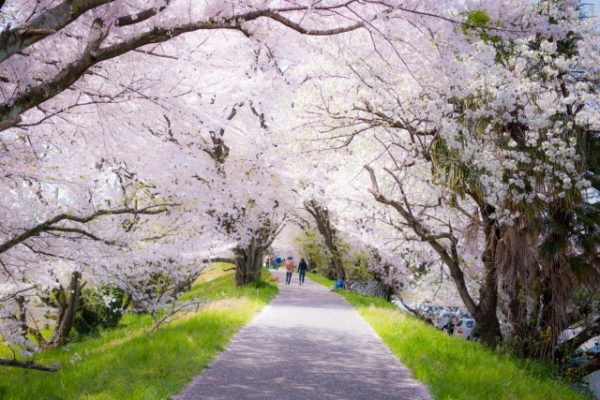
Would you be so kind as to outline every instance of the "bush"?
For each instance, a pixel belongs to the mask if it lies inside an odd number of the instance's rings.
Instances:
[[[95,289],[84,289],[81,294],[79,306],[74,322],[74,328],[79,335],[86,335],[96,333],[102,328],[109,328],[117,326],[123,315],[123,311],[122,306],[125,295],[124,291],[113,287],[106,286]]]
[[[369,257],[365,253],[361,252],[352,251],[348,250],[345,254],[344,261],[344,265],[346,270],[347,278],[356,281],[365,282],[365,283],[373,279],[373,273],[369,269]]]

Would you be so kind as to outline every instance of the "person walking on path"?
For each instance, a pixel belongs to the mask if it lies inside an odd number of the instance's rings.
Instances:
[[[298,266],[299,278],[299,285],[303,285],[303,284],[305,280],[305,276],[308,269],[308,266],[304,258],[301,258],[301,259]]]
[[[292,257],[288,257],[287,261],[285,262],[286,274],[286,285],[289,285],[291,282],[292,275],[295,268],[295,266]]]

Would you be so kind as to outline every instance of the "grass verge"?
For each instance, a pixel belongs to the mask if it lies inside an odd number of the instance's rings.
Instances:
[[[198,312],[184,315],[165,325],[152,335],[147,334],[152,320],[146,315],[126,315],[118,327],[55,350],[45,352],[36,357],[37,362],[49,364],[59,362],[62,370],[53,374],[30,370],[4,368],[0,374],[0,399],[21,400],[43,399],[47,400],[80,399],[84,400],[149,399],[166,399],[182,390],[201,369],[208,366],[217,352],[222,351],[233,335],[276,295],[278,290],[276,286],[266,282],[268,275],[264,275],[261,283],[236,289],[231,272],[223,274],[215,271],[213,280],[200,279],[185,296],[189,298],[200,295],[213,301]]]
[[[585,395],[574,391],[565,383],[555,378],[552,367],[543,363],[521,359],[498,353],[483,347],[478,343],[466,341],[456,337],[451,337],[423,322],[402,312],[392,304],[382,299],[364,296],[351,292],[341,290],[337,292],[348,300],[374,329],[392,351],[413,373],[414,377],[427,385],[434,399],[445,400],[489,399],[514,400],[577,400],[590,399]],[[327,287],[333,287],[335,282],[316,274],[308,274],[309,278]]]

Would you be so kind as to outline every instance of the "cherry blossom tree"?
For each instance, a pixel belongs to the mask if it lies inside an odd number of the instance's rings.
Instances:
[[[68,89],[93,67],[104,61],[110,60],[150,44],[160,43],[189,32],[208,30],[236,30],[247,36],[252,35],[255,28],[249,23],[262,19],[272,20],[298,32],[309,35],[329,35],[357,29],[362,24],[352,22],[336,27],[319,27],[319,20],[341,13],[353,2],[341,2],[323,6],[313,6],[311,2],[261,1],[241,2],[231,1],[211,1],[201,4],[160,0],[151,2],[101,1],[88,2],[39,2],[34,4],[20,1],[4,1],[0,10],[2,19],[2,47],[0,51],[0,73],[4,83],[0,111],[0,128],[5,129],[18,123],[22,114]],[[306,25],[295,21],[299,19],[307,21]]]
[[[338,64],[325,76],[334,83],[317,85],[322,106],[312,109],[313,127],[320,125],[321,139],[330,139],[333,148],[366,146],[364,141],[357,143],[360,135],[369,135],[372,145],[380,145],[380,154],[367,168],[374,200],[395,210],[402,222],[394,223],[399,232],[411,232],[414,239],[428,243],[448,268],[465,305],[478,321],[484,343],[493,344],[501,340],[498,322],[498,285],[510,297],[508,313],[516,335],[548,347],[525,350],[548,354],[558,334],[568,323],[564,311],[575,281],[570,258],[593,268],[598,248],[589,242],[593,234],[575,244],[570,227],[582,229],[590,219],[575,216],[580,206],[591,211],[590,170],[584,161],[590,159],[588,142],[595,140],[597,119],[594,54],[597,50],[597,35],[591,23],[581,20],[572,2],[542,2],[538,4],[481,4],[423,5],[422,11],[447,18],[420,20],[409,26],[389,25],[383,40],[370,32],[353,34],[353,41],[340,40],[337,56],[347,65]],[[473,298],[465,272],[469,268],[479,287],[479,301]],[[524,318],[526,305],[540,301],[542,308]],[[374,41],[375,50],[351,46],[362,39]],[[549,244],[563,243],[563,254],[546,252]],[[561,234],[546,231],[558,224],[565,228]],[[407,46],[400,46],[409,31],[413,40]],[[523,334],[522,327],[533,322],[533,332]],[[543,337],[548,325],[552,332],[548,342]],[[475,251],[474,261],[460,249]],[[386,178],[376,176],[375,167],[379,167]],[[572,209],[574,214],[564,215],[564,209]],[[545,295],[533,291],[545,287]],[[562,222],[548,216],[561,216]],[[349,100],[346,93],[356,93]],[[527,323],[519,319],[532,317]]]
[[[40,297],[57,286],[72,287],[63,318],[59,319],[55,344],[67,341],[81,280],[115,284],[128,291],[138,307],[153,314],[177,298],[175,288],[156,287],[156,280],[180,286],[198,273],[201,265],[188,274],[181,272],[198,258],[192,255],[181,261],[181,252],[188,252],[200,242],[203,250],[234,241],[242,265],[252,266],[248,274],[240,267],[240,283],[257,279],[256,266],[264,247],[273,239],[281,223],[282,202],[264,196],[277,178],[264,166],[254,164],[267,144],[243,154],[238,148],[233,161],[221,168],[235,142],[221,140],[238,107],[245,107],[264,132],[266,126],[259,93],[248,84],[241,93],[236,85],[207,92],[185,76],[197,71],[202,54],[191,55],[210,38],[179,42],[172,46],[132,52],[145,44],[167,41],[184,33],[199,30],[223,30],[257,34],[259,30],[244,23],[266,17],[303,34],[327,35],[357,28],[356,22],[341,28],[308,30],[283,15],[307,17],[308,6],[273,8],[215,2],[194,10],[170,7],[169,1],[154,5],[111,2],[44,4],[22,7],[16,2],[2,2],[3,52],[2,60],[5,127],[19,128],[3,132],[3,177],[8,196],[3,196],[4,219],[2,248],[3,276],[12,283],[3,286],[3,339],[26,356],[40,348],[27,338],[36,333],[34,317],[27,317],[27,300],[33,293]],[[260,75],[268,66],[268,47],[257,45],[243,47],[234,41],[231,50],[244,50],[236,60]],[[315,15],[304,20],[316,23],[344,4],[309,11]],[[165,63],[184,76],[164,80]],[[124,75],[119,63],[99,63],[118,57],[132,68]],[[148,68],[135,68],[136,64],[159,58],[163,62]],[[144,108],[143,120],[126,119],[127,115]],[[204,74],[205,80],[222,81],[223,73]],[[222,45],[223,41],[216,40],[202,49],[209,52]],[[60,49],[60,57],[48,50],[51,45]],[[139,157],[158,151],[157,158]],[[144,72],[143,78],[135,77],[137,70]],[[71,169],[64,168],[65,159],[71,163]],[[224,109],[233,109],[221,118]]]
[[[499,312],[511,319],[514,336],[528,338],[520,348],[523,355],[548,355],[561,331],[575,317],[564,313],[575,289],[595,288],[597,275],[598,121],[598,33],[590,22],[581,19],[574,1],[379,1],[375,0],[137,1],[6,1],[0,2],[0,230],[0,336],[15,352],[15,360],[0,360],[0,364],[47,368],[17,359],[31,356],[44,345],[31,310],[35,300],[59,288],[71,288],[52,343],[66,342],[80,286],[112,284],[128,292],[136,308],[155,316],[155,327],[163,323],[161,312],[185,306],[176,300],[219,248],[234,251],[238,285],[259,280],[262,257],[292,214],[312,217],[333,255],[338,278],[345,277],[337,237],[364,253],[378,277],[399,291],[414,282],[420,265],[441,265],[465,306],[477,320],[485,345],[500,341]]]

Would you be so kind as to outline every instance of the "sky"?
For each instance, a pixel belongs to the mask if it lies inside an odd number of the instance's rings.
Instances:
[[[584,0],[585,3],[590,10],[592,14],[596,15],[596,16],[600,15],[600,0]]]

